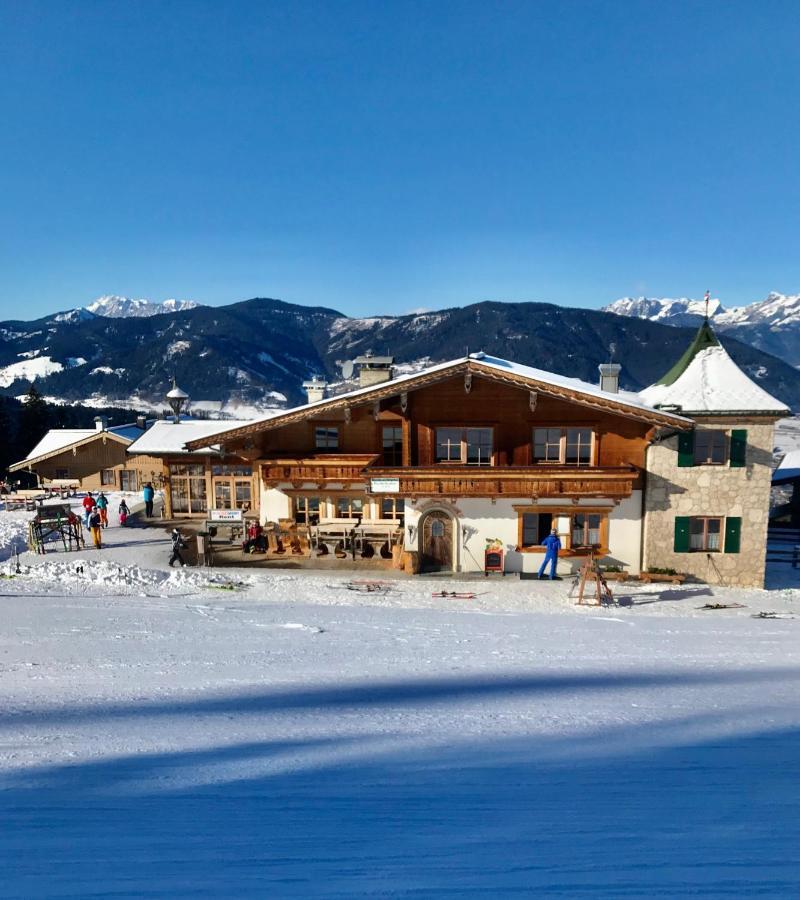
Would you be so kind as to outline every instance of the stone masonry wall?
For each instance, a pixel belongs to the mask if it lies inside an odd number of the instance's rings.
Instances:
[[[737,468],[727,465],[678,467],[678,436],[650,446],[647,456],[647,484],[645,496],[644,567],[672,568],[708,583],[742,587],[763,587],[764,582],[774,425],[771,420],[710,418],[697,420],[697,430],[747,429],[746,466]],[[741,516],[741,547],[739,553],[673,552],[675,516]]]

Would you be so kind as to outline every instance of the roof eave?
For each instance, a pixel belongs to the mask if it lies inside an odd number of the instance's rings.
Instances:
[[[238,429],[216,433],[210,436],[215,442],[222,443],[280,427],[309,415],[342,409],[357,403],[394,396],[405,391],[416,390],[463,372],[471,372],[486,378],[563,399],[655,424],[692,425],[683,415],[631,405],[610,395],[599,397],[582,393],[580,389],[556,385],[516,373],[503,373],[496,367],[471,358],[462,358],[442,367],[422,372],[405,380],[395,379],[364,389],[359,389],[324,400],[294,408],[271,418],[248,424]],[[184,446],[190,451],[204,445],[205,438],[186,442]]]

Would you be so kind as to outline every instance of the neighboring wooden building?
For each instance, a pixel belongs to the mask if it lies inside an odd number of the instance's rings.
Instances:
[[[203,437],[219,431],[224,423],[218,421],[182,419],[180,421],[162,420],[156,422],[127,447],[127,454],[132,466],[142,467],[141,460],[146,460],[153,473],[149,479],[156,489],[164,490],[165,514],[169,517],[185,517],[208,518],[210,509],[238,509],[258,511],[260,500],[257,481],[252,462],[241,457],[222,454],[219,446],[202,445]],[[191,441],[201,441],[201,446],[190,452],[184,446]],[[224,422],[226,426],[240,428],[247,422]]]
[[[676,413],[653,409],[635,395],[616,392],[617,366],[605,367],[605,389],[478,353],[393,380],[388,359],[385,378],[377,380],[375,357],[369,367],[370,386],[316,402],[265,419],[211,432],[186,444],[193,453],[211,439],[229,455],[250,461],[259,478],[261,520],[277,522],[292,519],[300,526],[393,522],[404,529],[405,550],[418,553],[423,570],[482,571],[487,541],[501,542],[505,571],[535,571],[541,562],[542,540],[555,526],[565,546],[559,571],[568,572],[592,549],[604,558],[637,573],[641,559],[643,473],[647,447],[658,429],[689,430],[693,423]]]
[[[55,483],[72,484],[82,490],[113,490],[136,491],[147,474],[147,467],[159,462],[143,458],[132,460],[126,450],[147,427],[146,421],[108,428],[105,419],[98,416],[95,429],[51,429],[30,452],[26,458],[10,466],[8,472],[27,471],[36,474],[42,487]]]

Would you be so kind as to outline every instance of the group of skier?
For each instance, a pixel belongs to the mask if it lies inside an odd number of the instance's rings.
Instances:
[[[84,525],[91,533],[94,545],[98,549],[102,549],[102,530],[108,527],[108,509],[109,501],[102,489],[95,498],[90,490],[82,501],[84,512]],[[119,524],[124,527],[131,512],[124,498],[120,502],[118,509]]]

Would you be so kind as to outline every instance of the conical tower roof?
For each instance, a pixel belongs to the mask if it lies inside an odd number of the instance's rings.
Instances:
[[[659,408],[674,408],[686,415],[768,415],[778,417],[789,412],[783,403],[766,392],[737,365],[716,337],[709,323],[705,319],[690,345],[675,364],[659,381],[640,392],[639,396],[646,404]]]
[[[706,317],[698,330],[692,342],[679,359],[656,383],[662,385],[672,385],[688,368],[699,352],[711,347],[720,346],[719,342]]]

